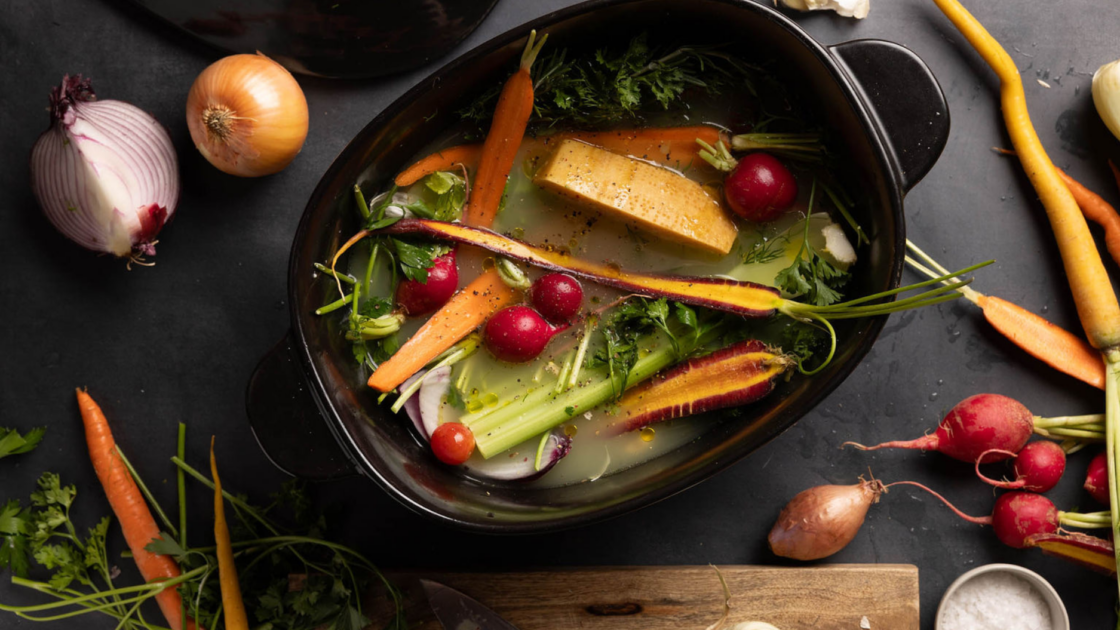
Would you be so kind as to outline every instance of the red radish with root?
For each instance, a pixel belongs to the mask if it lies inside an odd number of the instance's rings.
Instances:
[[[409,279],[403,280],[398,286],[396,293],[396,300],[404,313],[409,316],[425,315],[436,310],[448,302],[458,288],[459,278],[456,257],[456,252],[453,248],[450,252],[436,258],[433,266],[429,268],[426,282]]]
[[[518,305],[505,308],[491,316],[484,327],[484,342],[492,354],[500,360],[515,363],[527,362],[539,356],[553,336],[568,328],[568,325],[552,326],[535,310],[526,306]]]
[[[1033,417],[1030,411],[1016,400],[997,394],[978,394],[965,399],[952,408],[943,419],[935,432],[914,440],[885,442],[871,447],[852,442],[845,442],[842,446],[852,445],[861,450],[875,450],[883,448],[896,448],[938,451],[955,459],[972,463],[978,461],[985,452],[996,450],[1006,453],[1016,453],[1028,442],[1033,430]],[[1007,454],[991,453],[981,460],[985,463],[1000,461],[1007,458]]]
[[[976,463],[976,474],[983,481],[996,487],[1008,489],[1022,489],[1034,492],[1046,492],[1055,487],[1063,474],[1066,466],[1066,453],[1057,443],[1048,441],[1037,441],[1027,444],[1018,454],[995,449],[984,452]],[[984,476],[980,471],[981,460],[987,455],[993,453],[1002,454],[1014,458],[1013,469],[1016,475],[1015,481],[997,481]]]
[[[811,488],[799,493],[783,508],[768,537],[771,549],[776,555],[799,560],[814,560],[829,556],[843,549],[855,536],[865,520],[868,509],[891,487],[899,485],[915,486],[928,492],[941,501],[960,517],[973,523],[992,526],[998,538],[1010,547],[1021,548],[1031,546],[1030,536],[1056,533],[1061,525],[1083,528],[1109,527],[1111,522],[1109,512],[1082,514],[1058,511],[1050,500],[1038,494],[1016,491],[1004,493],[997,500],[991,516],[975,517],[963,513],[942,496],[922,484],[906,481],[884,484],[877,480],[866,481],[861,479],[860,483],[848,486],[828,485]]]
[[[1083,487],[1096,501],[1105,505],[1110,505],[1110,490],[1107,466],[1106,452],[1100,452],[1090,462]]]

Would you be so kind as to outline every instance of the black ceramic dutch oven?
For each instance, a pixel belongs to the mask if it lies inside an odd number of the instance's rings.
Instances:
[[[819,44],[787,17],[765,6],[744,0],[594,0],[546,16],[497,37],[442,68],[383,111],[356,136],[325,174],[309,201],[294,240],[288,272],[292,330],[260,363],[248,387],[248,415],[260,445],[277,466],[298,477],[320,480],[361,473],[410,508],[456,527],[484,532],[519,533],[553,530],[603,519],[650,504],[712,477],[787,429],[839,385],[868,352],[884,324],[884,318],[846,321],[838,329],[841,342],[831,366],[813,377],[797,376],[738,418],[710,417],[715,426],[687,445],[635,467],[589,483],[549,489],[471,479],[439,463],[412,433],[409,424],[377,405],[344,340],[337,318],[317,318],[312,314],[334,287],[312,273],[312,262],[326,260],[357,227],[350,191],[357,181],[368,190],[381,188],[426,145],[455,122],[455,111],[481,88],[499,83],[521,51],[531,28],[548,32],[556,45],[595,47],[645,31],[674,40],[687,33],[697,40],[736,42],[777,61],[785,80],[839,138],[847,186],[858,194],[857,219],[872,236],[847,293],[862,296],[899,285],[904,248],[903,196],[932,166],[944,146],[949,130],[948,108],[939,86],[926,65],[911,51],[887,41],[860,40],[827,47]]]

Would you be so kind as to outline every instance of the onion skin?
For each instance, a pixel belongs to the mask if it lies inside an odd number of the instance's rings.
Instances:
[[[783,509],[768,536],[770,548],[778,556],[799,560],[815,560],[833,555],[850,543],[858,532],[864,521],[869,507],[878,501],[885,487],[877,479],[852,485],[827,485],[810,488],[796,495]]]
[[[227,174],[245,177],[256,177],[276,173],[286,168],[301,150],[308,131],[308,109],[306,99],[298,83],[286,69],[260,52],[253,54],[239,54],[223,58],[205,69],[194,81],[187,100],[186,117],[192,139],[198,149],[210,163]]]

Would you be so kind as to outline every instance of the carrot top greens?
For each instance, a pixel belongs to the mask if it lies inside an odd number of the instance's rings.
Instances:
[[[571,55],[567,49],[557,49],[539,60],[535,77],[534,122],[545,126],[564,125],[596,127],[637,120],[646,112],[669,109],[677,104],[686,90],[693,88],[708,94],[718,94],[735,89],[746,89],[754,93],[754,85],[761,77],[756,68],[713,46],[656,47],[649,44],[645,33],[631,39],[625,48],[602,48],[586,54]],[[500,89],[499,85],[485,92],[470,105],[459,112],[463,119],[482,124],[489,120]]]

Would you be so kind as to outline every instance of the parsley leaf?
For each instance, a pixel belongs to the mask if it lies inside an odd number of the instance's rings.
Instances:
[[[375,318],[391,313],[393,309],[393,302],[388,298],[381,296],[372,295],[365,298],[361,303],[359,307],[359,314],[364,317]]]
[[[427,283],[428,271],[434,265],[434,256],[431,247],[416,245],[394,238],[391,241],[396,251],[396,256],[403,274],[406,278],[423,283]]]
[[[41,441],[46,431],[45,427],[36,428],[29,430],[26,434],[21,436],[16,429],[9,429],[0,427],[0,459],[10,455],[25,454],[35,449]]]
[[[452,383],[448,390],[446,398],[447,404],[453,408],[461,411],[465,411],[466,407],[462,393],[456,385]]]
[[[804,223],[803,241],[793,263],[777,274],[775,281],[778,288],[791,297],[804,297],[806,302],[819,306],[827,306],[841,301],[844,297],[840,291],[850,278],[850,274],[837,268],[820,256],[810,243],[809,234],[817,183],[814,179]]]

